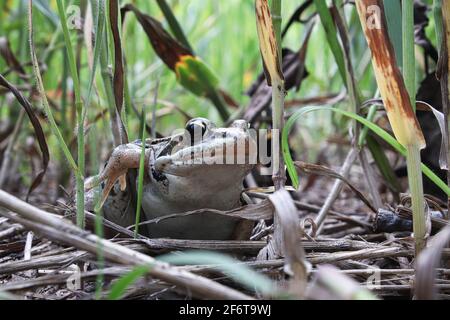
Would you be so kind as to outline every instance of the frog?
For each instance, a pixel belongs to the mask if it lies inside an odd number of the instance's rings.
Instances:
[[[242,230],[250,231],[248,222],[207,211],[158,221],[161,217],[204,209],[211,209],[225,211],[234,209],[242,206],[243,181],[256,164],[256,138],[252,133],[246,120],[234,120],[229,127],[219,128],[210,120],[203,118],[195,118],[188,121],[184,129],[166,138],[139,140],[116,147],[112,153],[103,171],[95,178],[86,183],[86,208],[91,211],[94,206],[94,185],[101,182],[102,194],[100,204],[105,218],[123,227],[134,225],[136,217],[136,195],[139,163],[142,152],[144,152],[144,173],[142,193],[142,206],[140,233],[151,238],[162,238],[208,240],[228,240],[242,238]],[[136,170],[131,176],[127,174],[131,170]]]

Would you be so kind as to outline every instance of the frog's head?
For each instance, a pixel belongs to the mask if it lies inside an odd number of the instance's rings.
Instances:
[[[168,138],[152,141],[145,145],[145,163],[149,179],[145,179],[152,184],[158,185],[171,180],[179,188],[206,187],[210,186],[216,188],[221,186],[225,190],[227,186],[234,187],[242,184],[242,180],[256,163],[257,154],[256,137],[248,127],[248,123],[243,120],[236,120],[227,128],[218,128],[209,120],[202,118],[196,118],[189,121],[186,125],[185,130]],[[125,175],[128,169],[134,169],[139,168],[139,161],[142,150],[142,142],[119,145],[113,152],[105,168],[95,181],[98,183],[106,180],[101,201],[101,206],[118,179],[121,183],[121,189],[125,190]],[[91,181],[84,186],[88,189],[92,188],[95,184]]]
[[[248,123],[243,120],[236,120],[227,128],[218,128],[209,120],[202,118],[195,118],[188,122],[183,132],[172,136],[172,147],[169,152],[162,152],[156,155],[153,162],[150,158],[150,167],[154,172],[166,175],[171,175],[181,177],[189,177],[203,175],[220,183],[225,183],[229,179],[242,179],[251,169],[256,162],[257,147],[256,146],[256,136],[249,130]]]

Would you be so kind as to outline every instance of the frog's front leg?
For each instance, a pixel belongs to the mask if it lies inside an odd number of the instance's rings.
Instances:
[[[138,169],[142,150],[142,145],[135,143],[127,143],[129,144],[120,145],[114,149],[104,169],[98,176],[91,179],[85,183],[85,190],[88,191],[104,181],[106,181],[99,206],[102,207],[116,181],[119,180],[121,189],[123,192],[126,187],[126,174],[129,169]],[[145,167],[148,163],[148,157],[146,154],[145,161]]]

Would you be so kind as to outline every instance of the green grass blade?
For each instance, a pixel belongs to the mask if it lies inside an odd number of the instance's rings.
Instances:
[[[113,286],[108,296],[108,300],[117,300],[121,298],[124,294],[127,288],[135,282],[141,277],[145,275],[151,268],[151,266],[138,266],[124,276],[117,280]]]
[[[61,24],[63,32],[66,49],[67,54],[69,59],[69,69],[71,73],[73,80],[74,92],[76,101],[81,102],[81,91],[77,68],[72,43],[71,43],[69,30],[67,24],[67,20],[65,12],[65,7],[62,0],[56,0],[57,2],[58,12],[61,20]]]
[[[4,10],[0,10],[0,34],[3,35],[4,33],[4,29],[5,17],[5,13],[2,11]],[[2,66],[0,61],[0,63],[0,69]]]
[[[281,0],[272,0],[271,7],[272,22],[276,39],[278,48],[278,56],[280,65],[282,65],[282,54],[281,56],[282,48],[281,27],[282,23],[281,10],[282,3]]]
[[[402,14],[401,5],[399,0],[384,0],[385,15],[388,27],[388,31],[391,42],[393,45],[396,57],[397,64],[400,68],[403,64],[403,53],[402,46],[403,48],[402,40],[403,42],[402,29],[402,24],[399,18]]]
[[[405,85],[410,97],[412,107],[415,112],[415,98],[416,94],[415,71],[415,51],[414,44],[415,46],[414,33],[414,5],[413,1],[402,1],[402,37],[403,41],[402,45],[403,49],[403,74]]]
[[[55,27],[59,24],[59,20],[58,16],[54,13],[50,7],[49,2],[46,0],[34,0],[33,3],[36,8],[45,16],[49,19],[48,20],[52,22]]]
[[[93,1],[93,7],[94,21],[96,26],[95,29],[95,34],[94,53],[93,64],[90,76],[88,87],[87,95],[85,101],[86,107],[84,111],[83,118],[84,119],[90,104],[93,86],[98,63],[99,61],[102,48],[103,35],[105,24],[105,0],[100,0],[97,2]]]
[[[158,260],[177,265],[183,264],[194,265],[212,265],[213,268],[221,271],[249,289],[252,290],[256,290],[268,295],[273,294],[274,286],[272,282],[267,278],[251,269],[247,266],[225,255],[213,252],[203,251],[188,251],[186,252],[173,254],[173,253],[158,257]]]
[[[0,300],[19,300],[20,298],[9,293],[5,291],[0,291]]]
[[[140,219],[142,199],[143,193],[143,184],[145,168],[145,127],[146,123],[145,118],[146,120],[145,113],[145,105],[143,105],[141,115],[140,124],[140,128],[141,150],[139,166],[138,175],[138,184],[137,193],[138,191],[137,200],[136,213],[135,226],[134,235],[136,239],[139,233],[138,231]]]
[[[64,40],[66,47],[66,51],[68,56],[69,68],[73,82],[73,87],[75,98],[75,107],[77,115],[77,153],[78,155],[77,164],[80,175],[76,175],[76,188],[77,226],[84,229],[84,179],[83,177],[85,169],[84,131],[84,122],[83,116],[84,112],[83,107],[83,103],[81,97],[81,90],[79,77],[77,67],[77,62],[75,58],[69,32],[65,10],[65,7],[61,0],[57,0],[57,6],[63,32]]]
[[[368,149],[369,149],[376,164],[381,174],[385,180],[389,188],[393,191],[397,193],[401,191],[401,187],[397,177],[384,151],[378,142],[372,135],[368,135],[366,140]]]
[[[442,6],[442,0],[434,0],[433,5],[433,10],[435,27],[436,35],[436,42],[438,50],[440,50],[442,46],[443,38],[443,32],[444,28],[443,27]]]
[[[269,279],[236,260],[225,255],[212,252],[202,251],[189,251],[181,253],[172,253],[158,257],[158,261],[162,261],[176,265],[210,265],[215,269],[221,271],[249,289],[250,290],[255,290],[267,295],[273,295],[275,286]],[[152,266],[138,266],[117,281],[112,288],[107,298],[111,300],[116,300],[122,297],[127,288],[148,272]]]
[[[165,0],[157,0],[157,3],[159,7],[167,21],[172,32],[177,40],[192,52],[194,52],[186,36],[176,18],[171,9]]]
[[[115,121],[116,117],[116,112],[115,101],[112,82],[112,75],[111,71],[109,67],[109,57],[108,59],[109,52],[109,48],[107,42],[108,36],[106,31],[103,36],[102,46],[103,48],[100,53],[100,59],[101,73],[104,92],[110,117],[110,125],[112,133],[112,138],[114,142],[114,146],[117,146],[121,144],[120,138],[119,136],[120,134],[117,121]]]
[[[386,182],[389,188],[395,192],[400,192],[400,186],[398,182],[397,178],[384,152],[379,144],[372,136],[368,135],[369,128],[365,126],[361,131],[358,142],[358,146],[362,147],[366,144],[371,153],[376,164],[379,170]],[[369,121],[373,121],[377,110],[377,105],[373,104],[370,108],[367,115],[366,119]]]
[[[288,139],[289,133],[297,120],[304,116],[308,113],[321,110],[327,110],[338,113],[358,121],[362,124],[367,127],[389,144],[402,155],[406,156],[406,148],[402,145],[393,137],[382,128],[362,117],[353,113],[339,109],[323,106],[313,106],[309,107],[306,107],[299,110],[290,117],[286,123],[282,135],[282,148],[284,157],[288,172],[295,188],[298,188],[299,183],[298,176],[296,172],[292,157],[289,150]],[[444,182],[425,165],[422,163],[421,168],[423,173],[448,195],[450,196],[450,189],[445,182]]]
[[[314,3],[319,14],[321,22],[324,28],[327,40],[330,48],[336,61],[341,77],[345,85],[347,85],[346,75],[346,71],[343,52],[340,44],[338,40],[336,27],[333,20],[332,16],[328,7],[325,0],[314,0]]]

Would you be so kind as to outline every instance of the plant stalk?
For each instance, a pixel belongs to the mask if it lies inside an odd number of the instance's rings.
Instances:
[[[139,228],[141,209],[142,200],[143,192],[143,185],[145,166],[145,123],[146,125],[145,118],[145,105],[143,105],[142,108],[140,125],[141,133],[140,131],[141,147],[141,151],[139,164],[138,177],[138,186],[137,190],[138,192],[137,197],[136,216],[134,232],[134,237],[137,238],[139,233]]]
[[[413,213],[413,228],[415,243],[415,256],[417,257],[426,245],[426,221],[424,207],[425,199],[424,201],[421,167],[420,148],[416,145],[409,145],[407,148],[407,165],[408,179],[411,196],[411,205]]]
[[[401,1],[384,0],[383,2],[385,10],[386,20],[388,27],[388,32],[395,52],[397,64],[399,68],[403,66],[403,56],[402,43],[403,39],[402,30],[402,21],[398,18],[402,11],[401,5]]]
[[[85,221],[84,220],[84,179],[83,177],[85,169],[84,131],[84,124],[83,103],[81,97],[81,91],[76,62],[70,38],[70,34],[67,25],[67,21],[65,11],[65,7],[61,0],[57,0],[57,5],[61,23],[68,56],[69,68],[73,82],[75,101],[75,106],[77,117],[77,165],[81,174],[76,175],[76,216],[77,226],[84,228]]]
[[[227,121],[229,119],[230,115],[229,111],[227,109],[226,104],[223,99],[220,95],[218,91],[219,90],[211,90],[208,94],[208,96],[207,96],[210,100],[215,106],[220,116],[223,121]]]
[[[272,82],[272,160],[272,164],[273,168],[272,175],[275,191],[283,188],[286,180],[285,167],[280,143],[281,139],[281,134],[284,123],[284,106],[285,92],[284,81],[278,77],[273,77]],[[281,12],[281,0],[273,0],[271,4],[271,12],[273,28],[274,28],[275,37],[277,44],[278,56],[280,65],[282,65],[282,60],[281,25],[282,21]]]
[[[110,123],[113,141],[115,146],[121,145],[119,127],[117,119],[117,114],[115,105],[115,101],[113,89],[112,78],[112,73],[110,68],[108,64],[108,48],[107,39],[108,41],[107,32],[104,35],[104,41],[102,41],[102,49],[100,53],[100,59],[101,75],[105,94],[108,105],[108,109],[110,116]]]
[[[274,185],[276,191],[283,188],[286,180],[285,167],[283,158],[282,154],[282,150],[280,145],[281,135],[284,123],[284,102],[285,96],[284,85],[284,81],[277,78],[274,78],[272,85],[272,101],[273,105],[272,112],[272,162],[273,169],[272,174],[272,178]]]

